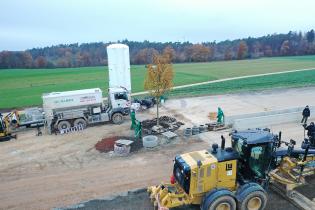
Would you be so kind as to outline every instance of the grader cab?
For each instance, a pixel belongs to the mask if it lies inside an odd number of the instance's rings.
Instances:
[[[225,148],[225,140],[222,136],[222,141],[220,149],[217,144],[213,144],[211,150],[204,150],[191,152],[176,156],[174,161],[173,174],[171,178],[171,183],[163,183],[157,186],[152,186],[148,188],[151,200],[158,209],[163,210],[183,205],[194,204],[200,205],[202,210],[234,210],[238,209],[245,210],[261,210],[265,208],[267,201],[267,197],[266,190],[271,179],[278,180],[275,176],[270,177],[270,173],[274,173],[282,167],[281,162],[287,158],[292,158],[297,159],[293,162],[303,161],[304,157],[308,156],[308,160],[312,160],[315,151],[294,150],[292,145],[295,142],[287,143],[288,149],[281,149],[281,135],[274,135],[268,130],[253,129],[240,132],[235,131],[231,133],[231,143],[232,147]]]

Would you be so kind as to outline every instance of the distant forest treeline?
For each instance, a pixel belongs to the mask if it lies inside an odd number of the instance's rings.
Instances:
[[[157,42],[143,41],[143,42],[124,40],[118,42],[128,45],[130,49],[130,54],[131,64],[147,64],[152,62],[152,58],[154,54],[164,52],[169,53],[174,63],[191,62],[203,62],[221,60],[228,60],[254,58],[277,56],[287,56],[315,54],[314,29],[305,33],[299,32],[290,32],[286,34],[275,34],[254,38],[250,37],[243,39],[239,39],[231,41],[229,40],[218,42],[206,42],[199,44],[193,44],[189,42]],[[106,47],[109,43],[97,42],[99,43],[91,43],[62,45],[40,48],[36,48],[23,51],[4,51],[0,52],[0,69],[21,68],[47,68],[70,67],[98,66],[107,65],[107,58]]]

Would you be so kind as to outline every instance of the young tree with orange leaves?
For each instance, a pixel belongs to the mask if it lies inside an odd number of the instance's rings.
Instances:
[[[144,85],[145,90],[149,91],[150,95],[156,98],[157,114],[157,126],[159,126],[159,109],[160,97],[170,90],[173,86],[173,78],[174,74],[170,58],[168,55],[164,54],[162,55],[154,55],[153,60],[153,64],[151,64],[147,65],[147,70]]]

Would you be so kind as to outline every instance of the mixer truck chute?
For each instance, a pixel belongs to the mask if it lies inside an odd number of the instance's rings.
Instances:
[[[43,108],[45,116],[45,124],[47,127],[49,133],[56,131],[78,126],[85,127],[92,124],[111,121],[115,124],[120,124],[124,121],[124,116],[129,114],[131,102],[130,101],[130,96],[128,92],[125,88],[108,88],[108,99],[105,105],[103,100],[101,89],[97,88],[93,89],[88,89],[71,91],[61,92],[55,92],[42,95],[43,103]]]

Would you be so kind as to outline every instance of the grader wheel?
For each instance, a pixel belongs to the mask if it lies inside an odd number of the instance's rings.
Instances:
[[[265,208],[266,204],[267,198],[264,192],[260,191],[254,191],[247,195],[247,196],[243,201],[240,206],[242,207],[239,209],[250,210],[262,210]]]
[[[238,205],[238,209],[247,210],[261,210],[265,209],[267,202],[267,197],[265,192],[262,187],[255,183],[249,183],[244,186],[240,187],[240,188],[237,192]]]
[[[201,209],[204,210],[236,210],[236,202],[234,197],[231,191],[224,189],[220,189],[216,190],[212,190],[214,191],[208,193],[204,198]]]
[[[235,201],[233,197],[226,195],[228,196],[222,196],[218,198],[213,202],[210,204],[207,210],[236,210],[236,205]]]

